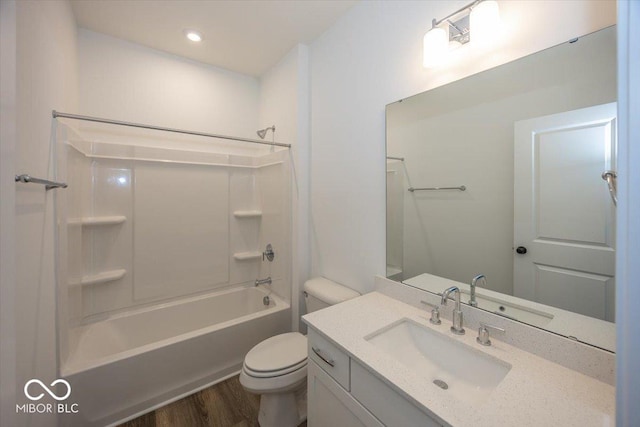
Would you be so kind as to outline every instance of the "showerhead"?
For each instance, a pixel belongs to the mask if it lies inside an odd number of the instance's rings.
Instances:
[[[257,131],[257,135],[262,139],[264,139],[268,130],[273,130],[271,131],[275,132],[275,125],[270,126],[272,127],[268,127]]]

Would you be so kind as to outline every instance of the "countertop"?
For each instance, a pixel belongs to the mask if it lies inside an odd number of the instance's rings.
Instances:
[[[476,342],[476,331],[468,327],[465,335],[459,336],[449,333],[450,322],[443,319],[442,325],[433,325],[428,322],[428,312],[411,306],[377,292],[373,292],[328,308],[305,315],[303,319],[306,324],[342,348],[355,360],[425,412],[453,426],[595,426],[615,426],[615,387],[542,358],[500,341],[499,336],[492,336],[492,347],[483,347]],[[404,318],[411,320],[510,364],[512,368],[486,401],[479,405],[471,405],[458,401],[436,386],[427,378],[422,378],[409,368],[375,347],[363,338]]]

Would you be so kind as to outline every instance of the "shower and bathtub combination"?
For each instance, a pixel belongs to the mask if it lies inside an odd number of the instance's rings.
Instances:
[[[56,192],[58,296],[58,342],[59,376],[68,380],[72,388],[72,398],[81,411],[64,420],[64,425],[106,425],[125,420],[240,372],[245,354],[263,339],[291,330],[290,239],[290,155],[287,145],[257,140],[196,133],[57,113],[55,122],[57,177],[69,186]]]

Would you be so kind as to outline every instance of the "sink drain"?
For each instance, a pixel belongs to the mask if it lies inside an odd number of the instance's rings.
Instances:
[[[449,386],[448,385],[447,383],[441,380],[437,379],[433,381],[434,384],[444,390],[447,390]]]

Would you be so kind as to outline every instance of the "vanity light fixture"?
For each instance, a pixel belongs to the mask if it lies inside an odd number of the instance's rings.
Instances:
[[[186,37],[190,40],[194,42],[198,42],[202,41],[202,36],[199,32],[192,30],[185,30],[184,33]]]
[[[471,41],[478,45],[486,45],[495,40],[500,31],[501,24],[498,3],[494,0],[476,0],[440,20],[432,19],[432,27],[425,35],[423,41],[423,64],[425,68],[433,68],[443,63],[449,52]]]

